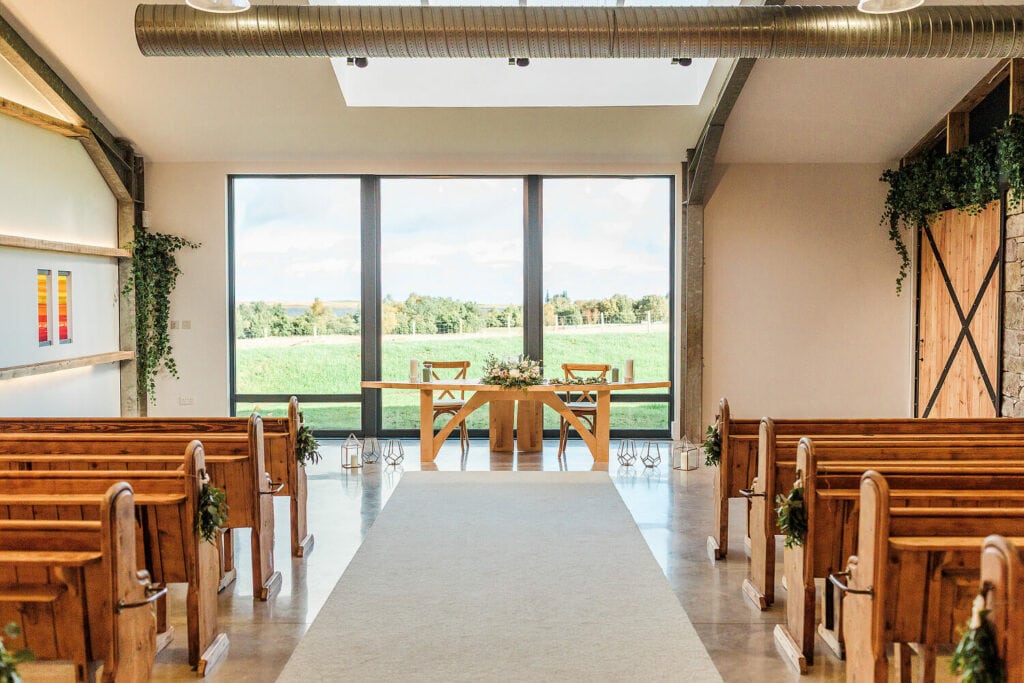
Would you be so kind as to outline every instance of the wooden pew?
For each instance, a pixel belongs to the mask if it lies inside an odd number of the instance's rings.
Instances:
[[[249,420],[245,417],[208,417],[201,418],[186,417],[182,418],[0,418],[0,435],[54,433],[77,434],[182,434],[205,441],[209,436],[221,434],[247,434]],[[285,483],[274,495],[290,497],[291,511],[291,539],[292,555],[302,557],[311,551],[314,540],[307,527],[307,482],[305,470],[296,460],[295,450],[298,430],[301,425],[301,417],[297,398],[293,396],[289,401],[287,418],[262,417],[266,467],[272,481]]]
[[[1014,434],[1002,435],[968,434],[956,436],[937,434],[912,435],[904,433],[892,435],[882,433],[872,436],[834,435],[814,438],[817,460],[821,462],[838,461],[861,464],[861,473],[880,463],[891,466],[898,462],[921,466],[922,461],[1003,461],[1024,465],[1024,436]],[[795,475],[797,439],[778,436],[776,421],[765,417],[760,425],[758,472],[750,491],[751,503],[750,523],[751,553],[750,577],[743,585],[744,594],[761,609],[765,609],[775,601],[775,537],[777,529],[774,507],[776,496],[787,494]]]
[[[786,622],[775,628],[775,640],[794,666],[803,673],[813,663],[816,596],[815,578],[824,578],[844,566],[846,558],[856,553],[860,487],[864,464],[818,463],[813,441],[804,437],[799,443],[795,478],[802,487],[808,526],[803,545],[785,549],[785,574],[788,584]],[[874,469],[885,476],[890,489],[890,505],[920,507],[1024,507],[1024,466],[995,461],[984,468],[972,463],[946,462],[912,465],[878,463]],[[844,655],[840,615],[833,585],[826,583],[823,617],[817,631],[841,659]]]
[[[226,529],[251,528],[254,598],[266,600],[281,588],[281,574],[274,569],[273,549],[274,537],[274,514],[272,496],[275,490],[266,474],[262,418],[255,414],[249,417],[247,435],[210,434],[203,439],[206,465],[212,484],[225,491],[229,508]],[[0,468],[30,469],[175,469],[180,463],[180,455],[191,440],[187,435],[117,434],[29,434],[0,434]]]
[[[910,677],[909,644],[918,644],[924,681],[934,680],[937,646],[956,643],[959,631],[970,617],[972,599],[976,596],[983,540],[993,531],[1009,537],[1017,544],[1024,540],[1024,508],[942,508],[892,507],[889,487],[883,476],[870,470],[862,478],[857,554],[850,557],[846,571],[830,575],[829,579],[843,594],[843,614],[847,659],[847,681],[883,683],[888,680],[887,646],[894,643],[898,680]]]
[[[1024,683],[1024,551],[1004,537],[994,535],[985,539],[981,557],[981,588],[986,594],[987,607],[990,611],[988,618],[994,629],[999,653],[1007,668],[1007,683]]]
[[[799,437],[850,436],[870,436],[879,434],[906,435],[1016,434],[1024,438],[1024,419],[1008,418],[878,418],[874,419],[776,419],[774,422],[778,435],[792,437],[794,451]],[[724,398],[720,400],[718,420],[721,437],[721,462],[716,473],[714,488],[714,531],[707,541],[708,550],[717,560],[726,557],[728,545],[728,499],[742,497],[741,490],[749,490],[752,481],[757,475],[758,432],[760,419],[733,418],[728,400]]]
[[[184,583],[188,585],[186,597],[189,663],[203,676],[227,655],[228,637],[217,630],[218,553],[214,543],[202,541],[196,522],[200,489],[207,476],[201,442],[194,441],[188,446],[177,470],[60,471],[0,470],[0,519],[15,520],[90,520],[97,517],[101,497],[115,482],[126,481],[133,487],[138,531],[138,564],[147,569],[153,581],[160,584]],[[162,632],[166,624],[157,623]]]
[[[114,484],[102,497],[97,521],[72,521],[0,520],[0,623],[13,622],[21,627],[25,645],[40,659],[72,660],[78,682],[91,680],[102,662],[102,680],[107,683],[136,683],[149,680],[156,650],[156,621],[151,604],[167,590],[154,588],[145,571],[137,571],[133,493],[128,483]]]

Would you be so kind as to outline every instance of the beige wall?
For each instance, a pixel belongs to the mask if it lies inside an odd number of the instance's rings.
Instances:
[[[734,417],[858,416],[897,417],[911,415],[913,291],[907,287],[899,298],[894,290],[899,261],[879,221],[886,189],[878,179],[883,167],[878,165],[725,165],[716,169],[716,183],[705,212],[705,356],[703,406],[705,422],[713,420],[720,397],[728,397]]]
[[[189,320],[192,329],[170,331],[180,379],[176,380],[163,374],[158,379],[155,405],[150,405],[150,415],[158,416],[227,414],[229,390],[227,285],[227,178],[229,174],[287,173],[390,174],[466,174],[656,174],[677,176],[676,198],[679,198],[679,165],[577,165],[421,163],[397,161],[360,165],[338,163],[268,164],[240,163],[154,164],[146,166],[146,199],[151,229],[180,235],[203,243],[199,250],[180,252],[178,260],[183,272],[172,298],[172,320]],[[195,401],[189,405],[181,405],[183,397]],[[681,212],[676,211],[677,235]]]

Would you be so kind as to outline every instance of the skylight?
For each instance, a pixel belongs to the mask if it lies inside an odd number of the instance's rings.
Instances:
[[[716,59],[694,59],[689,66],[674,65],[668,60],[630,59],[531,59],[528,67],[509,66],[506,60],[456,59],[394,59],[372,58],[365,69],[348,65],[344,59],[333,59],[332,64],[347,105],[352,107],[591,107],[642,106],[674,106],[699,104],[711,76]],[[736,1],[640,0],[428,0],[429,5],[548,6],[665,6],[723,4],[740,4]],[[418,0],[310,0],[310,4],[414,5],[427,4]]]

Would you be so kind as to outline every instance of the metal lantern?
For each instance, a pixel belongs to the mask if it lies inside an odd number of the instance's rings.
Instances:
[[[378,462],[381,457],[381,451],[379,442],[376,437],[366,437],[363,442],[362,457],[362,464],[373,464]]]
[[[640,458],[646,468],[654,468],[661,464],[662,460],[661,445],[659,442],[651,441],[646,441],[643,446],[640,453]]]
[[[403,445],[400,440],[393,439],[386,442],[383,449],[383,458],[387,465],[394,466],[403,462],[405,456]]]
[[[698,469],[701,446],[685,440],[674,442],[672,448],[672,466],[674,470],[687,471],[692,471]]]
[[[355,435],[351,433],[343,444],[341,450],[341,463],[343,468],[350,469],[360,468],[362,465],[362,457],[363,445]]]
[[[617,452],[617,459],[620,465],[628,467],[634,465],[637,459],[636,443],[632,440],[624,439],[620,441]]]

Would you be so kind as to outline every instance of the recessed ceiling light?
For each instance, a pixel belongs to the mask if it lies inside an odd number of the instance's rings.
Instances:
[[[857,7],[859,11],[871,14],[882,14],[895,13],[909,10],[922,5],[925,0],[859,0]]]
[[[244,11],[250,9],[250,0],[186,0],[186,4],[194,9],[206,12],[221,13],[235,13]]]

